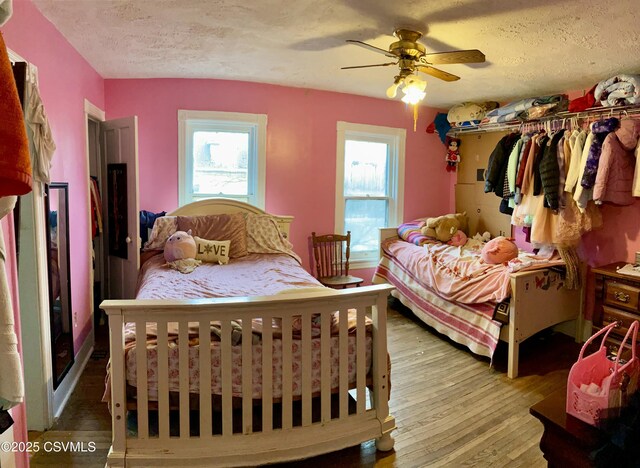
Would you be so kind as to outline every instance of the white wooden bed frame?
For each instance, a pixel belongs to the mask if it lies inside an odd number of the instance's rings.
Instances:
[[[507,374],[509,378],[516,378],[518,374],[519,346],[524,340],[545,329],[565,322],[573,321],[557,328],[561,331],[575,337],[576,341],[582,341],[583,303],[583,288],[575,290],[551,288],[544,290],[535,287],[535,277],[540,274],[540,270],[514,272],[510,275],[511,291],[511,298],[509,306],[509,324],[501,326],[500,340],[507,342],[508,346],[508,359]],[[397,228],[380,228],[380,245],[384,240],[398,238]],[[395,289],[391,294],[400,300],[406,306],[416,312],[411,301]],[[585,285],[584,273],[580,284]],[[423,312],[415,314],[420,318]]]
[[[395,420],[388,410],[389,378],[387,355],[386,314],[387,298],[393,286],[378,285],[337,291],[297,293],[272,296],[185,300],[106,300],[100,306],[109,315],[111,370],[112,443],[106,466],[245,466],[299,459],[345,448],[375,438],[377,448],[383,451],[392,450],[394,442],[390,434],[395,428]],[[262,318],[266,324],[274,317],[282,318],[283,378],[281,428],[274,428],[273,406],[272,402],[272,329],[265,327],[262,336],[262,399],[259,404],[262,415],[262,430],[254,431],[252,418],[257,404],[252,398],[251,366],[242,366],[242,433],[233,432],[233,404],[231,380],[231,320],[251,323],[252,318]],[[221,350],[222,393],[221,397],[221,434],[212,435],[213,418],[210,387],[211,356],[201,352],[198,365],[203,388],[199,398],[199,436],[191,436],[189,426],[188,322],[200,322],[200,343],[210,343],[210,321],[219,321],[222,327]],[[127,433],[127,412],[124,325],[132,322],[136,324],[136,343],[146,343],[146,322],[158,323],[158,436],[150,436],[146,353],[138,352],[136,356],[137,376],[137,433],[133,435]],[[311,372],[302,372],[301,425],[293,425],[291,330],[292,316],[302,316],[301,350],[303,370],[311,365],[311,319],[313,314],[321,314],[321,374],[320,421],[312,422]],[[179,436],[170,436],[167,342],[167,323],[176,323],[179,328]],[[240,212],[266,213],[256,208],[234,200],[212,199],[190,204],[176,210],[171,215],[198,215]],[[331,313],[339,309],[341,315],[339,335],[339,390],[333,399],[338,401],[339,415],[332,415],[331,372],[329,360]],[[355,395],[355,412],[349,410],[347,309],[357,309],[356,354],[357,383],[350,395]],[[372,369],[367,377],[365,370],[365,314],[372,318]],[[242,330],[241,354],[244,362],[250,362],[252,351],[251,326]],[[281,228],[287,235],[292,217],[278,217]]]

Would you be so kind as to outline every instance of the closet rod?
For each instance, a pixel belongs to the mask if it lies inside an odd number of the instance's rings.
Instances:
[[[531,120],[513,121],[501,123],[493,123],[481,124],[477,127],[455,128],[450,129],[447,135],[454,136],[458,136],[464,134],[469,134],[515,130],[519,130],[524,126],[530,125],[532,126],[549,124],[556,125],[558,122],[569,121],[573,118],[581,120],[590,120],[594,118],[607,117],[616,117],[620,118],[625,117],[640,119],[640,105],[628,106],[596,107],[579,112],[570,112],[566,111],[539,118],[541,119]]]

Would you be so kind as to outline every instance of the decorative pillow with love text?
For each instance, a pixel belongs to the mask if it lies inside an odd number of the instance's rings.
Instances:
[[[209,240],[194,236],[194,239],[196,243],[196,259],[206,262],[223,264],[227,264],[229,261],[230,246],[231,242],[230,240],[222,241]]]

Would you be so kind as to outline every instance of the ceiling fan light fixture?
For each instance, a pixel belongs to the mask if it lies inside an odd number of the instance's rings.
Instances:
[[[414,105],[424,99],[426,95],[425,88],[427,83],[414,75],[409,75],[405,80],[405,84],[402,90],[404,94],[402,98],[403,102]]]
[[[398,88],[402,83],[402,81],[396,81],[398,82],[395,82],[386,90],[386,94],[388,98],[395,98],[397,94],[397,90]]]

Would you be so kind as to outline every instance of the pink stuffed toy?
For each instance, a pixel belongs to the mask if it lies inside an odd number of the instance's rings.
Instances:
[[[453,235],[453,236],[447,244],[450,245],[457,247],[466,245],[467,240],[467,236],[463,231],[459,230]]]
[[[507,262],[512,259],[516,258],[518,255],[518,248],[515,243],[511,239],[501,236],[499,236],[486,243],[482,249],[481,254],[482,259],[487,263],[492,264],[498,264]]]
[[[187,232],[181,231],[177,231],[167,239],[164,249],[164,257],[167,262],[173,262],[177,260],[190,259],[195,259],[196,253],[196,244],[194,239],[191,234],[191,229]]]

